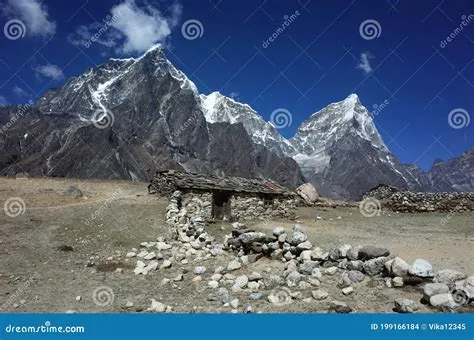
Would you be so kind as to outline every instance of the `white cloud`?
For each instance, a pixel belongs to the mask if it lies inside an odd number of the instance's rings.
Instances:
[[[28,98],[31,96],[28,93],[17,85],[16,84],[13,88],[12,92],[20,98]]]
[[[69,37],[69,41],[75,45],[88,47],[93,44],[97,43],[107,48],[114,48],[118,53],[125,54],[141,53],[147,50],[153,45],[160,43],[166,43],[166,39],[170,36],[172,30],[178,23],[180,19],[182,10],[182,6],[176,2],[164,12],[149,4],[142,6],[138,6],[135,0],[126,0],[111,8],[110,13],[102,24],[97,22],[89,25],[83,25],[78,27],[75,34]]]
[[[48,64],[49,65],[44,65],[40,66],[35,69],[38,73],[45,77],[50,78],[54,80],[60,80],[64,78],[64,75],[61,69],[57,66],[56,65]]]
[[[5,97],[4,97],[0,95],[0,107],[3,106],[7,106],[8,104],[8,102]]]
[[[357,68],[362,70],[365,74],[369,74],[372,70],[372,68],[370,64],[370,59],[374,58],[373,57],[369,52],[365,52],[360,54],[360,62],[357,66]]]
[[[49,15],[46,6],[39,0],[8,0],[7,4],[3,9],[3,13],[10,19],[20,19],[26,26],[26,36],[32,36],[49,37],[55,34],[56,28],[56,23],[48,19]]]

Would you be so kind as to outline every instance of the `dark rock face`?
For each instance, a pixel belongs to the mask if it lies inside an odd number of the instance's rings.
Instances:
[[[22,171],[37,176],[53,176],[87,178],[149,180],[157,169],[172,169],[246,177],[268,177],[288,186],[295,187],[304,181],[295,161],[288,157],[278,156],[261,145],[254,144],[242,124],[217,123],[211,124],[207,123],[202,112],[199,96],[193,83],[167,60],[160,48],[154,47],[138,59],[112,59],[104,64],[68,81],[63,87],[49,91],[38,101],[36,108],[0,133],[0,143],[6,152],[0,156],[0,175],[13,175]],[[1,123],[6,124],[18,108],[0,108]]]
[[[449,192],[457,191],[462,192],[474,192],[474,148],[464,153],[462,156],[453,158],[446,162],[440,161],[435,161],[427,174],[429,185],[435,191],[440,192],[444,191]]]

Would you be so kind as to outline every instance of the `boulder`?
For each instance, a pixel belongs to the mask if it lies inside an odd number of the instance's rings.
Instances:
[[[452,312],[458,305],[454,300],[452,294],[448,293],[444,293],[442,294],[432,295],[429,301],[432,306],[440,308],[442,311],[447,312]]]
[[[307,235],[304,233],[300,231],[297,230],[293,232],[289,240],[289,243],[294,246],[296,246],[306,241],[307,239]]]
[[[438,271],[435,276],[433,281],[437,283],[441,283],[445,284],[449,287],[452,288],[455,286],[455,282],[458,281],[466,279],[467,275],[461,272],[454,270],[448,269],[444,269],[439,271]]]
[[[324,300],[328,298],[329,297],[329,293],[327,291],[321,290],[314,290],[316,291],[312,291],[312,295],[315,300]]]
[[[314,269],[319,267],[319,262],[317,261],[305,261],[299,265],[299,272],[303,274],[311,275]]]
[[[257,243],[261,242],[265,239],[266,235],[265,233],[259,232],[246,232],[248,233],[241,234],[239,237],[240,242],[245,245],[249,245],[253,243]]]
[[[277,237],[278,237],[283,234],[285,233],[285,229],[282,227],[277,227],[273,229],[273,235]]]
[[[449,292],[449,288],[446,284],[442,283],[427,283],[423,288],[423,293],[425,302],[426,301],[430,301],[430,298],[435,295],[444,294]]]
[[[363,268],[365,273],[370,276],[374,276],[382,273],[384,268],[385,262],[389,261],[391,259],[387,257],[379,257],[367,261],[363,263]]]
[[[417,310],[419,309],[418,305],[412,300],[404,298],[396,298],[394,302],[395,306],[394,310],[399,313],[412,313]]]
[[[319,196],[319,195],[315,187],[310,183],[306,183],[301,185],[295,190],[297,194],[301,196],[302,198],[307,204],[312,205],[318,200]]]
[[[403,277],[407,275],[408,273],[409,268],[409,264],[399,257],[395,257],[392,262],[391,265],[390,270],[390,274],[395,277]]]
[[[78,198],[83,196],[83,194],[81,190],[74,186],[70,186],[67,190],[64,191],[64,195],[66,196],[75,197],[73,198]]]
[[[431,264],[427,261],[423,259],[416,259],[410,267],[408,273],[413,276],[424,278],[430,278],[434,277],[434,272]]]
[[[371,245],[368,245],[364,246],[359,249],[358,258],[360,260],[365,261],[376,258],[389,256],[390,252],[387,248],[384,248]]]

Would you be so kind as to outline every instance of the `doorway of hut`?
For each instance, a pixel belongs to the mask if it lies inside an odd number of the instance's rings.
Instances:
[[[231,217],[231,195],[229,192],[221,191],[214,191],[212,197],[212,218],[218,220],[229,220]]]

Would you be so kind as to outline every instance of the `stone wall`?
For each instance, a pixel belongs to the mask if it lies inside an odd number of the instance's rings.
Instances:
[[[292,198],[286,198],[282,197],[274,198],[272,203],[266,206],[263,198],[256,196],[252,197],[247,195],[236,194],[232,196],[231,203],[231,213],[233,218],[237,220],[250,220],[259,219],[282,218],[288,218],[292,219],[295,218],[297,200]]]
[[[291,219],[295,218],[297,199],[295,198],[278,197],[273,199],[273,202],[266,205],[263,198],[257,196],[252,196],[241,194],[235,194],[231,196],[231,215],[233,220],[249,220],[279,218],[286,218]],[[212,219],[212,194],[208,192],[192,191],[187,192],[175,191],[170,197],[170,205],[168,206],[167,219],[172,219],[174,223],[184,216],[191,218],[200,216],[205,219]]]
[[[380,185],[364,194],[363,199],[368,199],[373,198],[380,200],[382,207],[393,211],[414,213],[415,212],[453,212],[474,211],[474,193],[456,192],[449,193],[445,192],[441,193],[433,193],[413,192],[405,190],[399,190],[393,187],[385,185]]]

